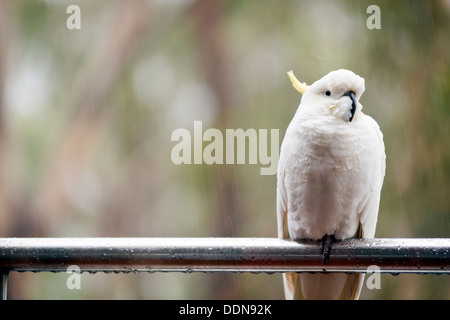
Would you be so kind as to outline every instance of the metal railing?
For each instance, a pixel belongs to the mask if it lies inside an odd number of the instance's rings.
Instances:
[[[29,272],[66,272],[69,266],[77,266],[81,272],[244,272],[261,273],[304,272],[368,272],[369,267],[376,266],[378,271],[384,273],[421,273],[450,274],[450,238],[413,238],[351,239],[334,242],[328,264],[324,266],[319,242],[306,240],[297,241],[272,238],[0,238],[0,282],[1,298],[7,299],[8,275],[10,271]]]

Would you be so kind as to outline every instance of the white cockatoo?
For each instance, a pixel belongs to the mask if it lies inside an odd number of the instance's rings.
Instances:
[[[300,104],[286,132],[281,148],[277,177],[277,211],[278,237],[285,239],[306,239],[321,240],[321,253],[324,257],[324,264],[328,263],[333,242],[349,238],[373,238],[375,233],[381,190],[385,173],[385,151],[382,134],[377,123],[369,116],[364,114],[359,100],[365,89],[364,79],[348,70],[341,69],[331,72],[310,86],[299,82],[290,70],[288,74],[295,88],[303,94]],[[364,274],[328,273],[284,273],[283,278],[286,299],[358,299],[364,280]]]

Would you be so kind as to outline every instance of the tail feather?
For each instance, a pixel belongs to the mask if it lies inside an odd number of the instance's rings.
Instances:
[[[287,300],[332,300],[336,299],[343,300],[356,300],[359,298],[364,280],[364,274],[326,273],[328,274],[292,273],[284,273],[283,278],[285,296]]]

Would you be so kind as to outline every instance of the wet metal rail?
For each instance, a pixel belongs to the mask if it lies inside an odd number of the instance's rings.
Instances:
[[[285,240],[274,238],[0,238],[0,282],[1,298],[7,298],[8,276],[10,271],[27,272],[67,272],[69,266],[77,266],[81,272],[251,272],[255,273],[304,272],[369,272],[371,266],[376,266],[376,270],[383,273],[421,273],[450,274],[450,238],[418,238],[350,239],[334,243],[328,264],[324,265],[320,250],[319,242],[305,240],[299,241]]]

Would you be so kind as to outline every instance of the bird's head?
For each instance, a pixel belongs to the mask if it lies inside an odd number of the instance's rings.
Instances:
[[[358,101],[365,89],[364,79],[351,71],[343,69],[340,69],[329,73],[309,86],[301,83],[302,87],[296,87],[294,83],[294,79],[293,74],[290,74],[291,79],[297,90],[303,93],[301,108],[305,108],[304,114],[324,116],[331,115],[347,122],[352,122],[355,118],[357,114],[362,109],[362,105]]]

